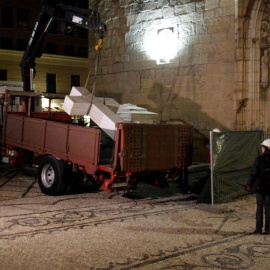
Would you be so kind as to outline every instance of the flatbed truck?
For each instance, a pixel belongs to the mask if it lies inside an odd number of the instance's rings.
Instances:
[[[93,181],[100,190],[110,192],[125,191],[135,189],[141,174],[154,173],[158,179],[165,179],[170,175],[177,175],[179,171],[191,165],[192,161],[192,127],[188,125],[121,123],[116,124],[116,137],[107,144],[102,142],[102,130],[98,128],[75,125],[71,123],[71,116],[63,112],[55,112],[49,107],[47,112],[31,112],[31,102],[38,98],[47,98],[51,101],[55,99],[64,99],[64,94],[41,94],[33,92],[19,92],[6,90],[3,114],[2,147],[2,156],[8,160],[12,165],[33,164],[38,168],[38,182],[41,189],[45,194],[52,195],[66,194],[80,182]],[[24,112],[14,112],[9,110],[9,105],[16,96],[23,100],[28,99],[28,105]]]

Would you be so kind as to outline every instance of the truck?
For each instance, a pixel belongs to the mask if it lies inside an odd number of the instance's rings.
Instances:
[[[126,122],[116,123],[116,132],[114,141],[107,137],[100,127],[80,125],[72,123],[72,116],[62,111],[55,111],[51,105],[55,99],[64,99],[65,94],[41,93],[33,91],[32,86],[35,64],[35,58],[41,55],[40,49],[52,19],[58,19],[64,22],[64,25],[73,24],[96,31],[99,35],[99,42],[96,49],[100,50],[104,33],[106,26],[99,21],[97,13],[59,4],[54,4],[50,1],[43,9],[38,19],[21,63],[24,90],[22,92],[5,90],[3,113],[2,144],[2,158],[13,166],[21,166],[28,163],[37,168],[38,183],[42,192],[48,195],[60,195],[69,193],[81,183],[90,181],[95,184],[98,189],[109,192],[127,191],[135,189],[136,185],[143,175],[150,175],[156,180],[166,181],[169,177],[174,177],[192,164],[192,127],[188,125],[127,123]],[[42,98],[49,99],[49,105],[46,111],[34,111],[35,105]],[[19,104],[21,110],[12,110],[13,104]]]

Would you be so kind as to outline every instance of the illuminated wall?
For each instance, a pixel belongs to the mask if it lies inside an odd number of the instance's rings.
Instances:
[[[81,79],[81,84],[84,85],[87,77],[89,65],[88,59],[82,58],[53,55],[43,54],[41,58],[37,59],[36,71],[36,75],[34,79],[35,89],[41,92],[46,92],[46,74],[49,73],[56,74],[56,89],[57,93],[70,93],[71,87],[71,75],[79,75]],[[0,50],[0,61],[1,59],[0,69],[7,69],[7,81],[16,81],[20,82],[22,80],[20,67],[19,64],[22,58],[23,52],[7,50]]]
[[[105,37],[102,55],[102,63],[100,71],[98,90],[116,98],[122,103],[134,103],[159,113],[161,121],[183,121],[192,125],[203,134],[208,135],[210,130],[217,127],[223,130],[233,130],[236,126],[236,98],[235,94],[236,42],[235,13],[237,9],[234,0],[179,1],[106,1],[99,1],[98,7],[102,20],[107,23],[108,30]],[[90,58],[95,57],[92,53]]]

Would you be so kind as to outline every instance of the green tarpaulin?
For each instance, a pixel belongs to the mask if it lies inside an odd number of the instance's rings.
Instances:
[[[261,147],[261,143],[263,139],[263,131],[237,131],[233,132],[227,132],[217,133],[213,132],[212,141],[213,165],[212,163],[213,173],[213,179],[214,203],[222,203],[231,201],[237,198],[248,194],[244,188],[246,184],[256,157],[260,154]],[[206,183],[196,203],[211,203],[211,179],[209,176],[209,180]]]

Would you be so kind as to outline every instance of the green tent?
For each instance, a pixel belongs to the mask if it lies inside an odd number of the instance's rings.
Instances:
[[[261,143],[263,139],[264,132],[260,130],[258,131],[245,131],[225,132],[217,133],[212,131],[212,151],[213,155],[212,162],[213,188],[213,202],[211,199],[211,178],[208,179],[196,203],[221,203],[228,202],[245,195],[248,195],[244,188],[246,184],[256,157],[260,154],[261,147]]]

